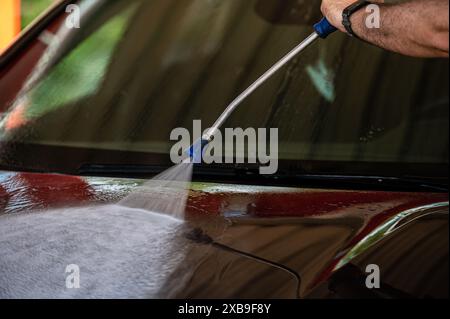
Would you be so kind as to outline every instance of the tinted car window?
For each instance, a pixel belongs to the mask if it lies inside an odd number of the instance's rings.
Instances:
[[[98,153],[109,150],[167,155],[172,144],[169,140],[170,131],[177,127],[191,128],[193,119],[202,119],[205,128],[212,124],[231,100],[288,51],[311,32],[311,25],[320,17],[319,2],[239,1],[174,0],[142,1],[94,1],[97,6],[89,11],[80,29],[74,29],[63,43],[55,42],[49,47],[59,47],[59,54],[51,56],[42,77],[29,89],[21,91],[15,100],[5,105],[1,128],[4,143],[56,146],[94,150]],[[297,58],[249,98],[226,123],[226,127],[279,128],[281,160],[413,164],[448,164],[448,60],[430,60],[410,58],[387,52],[337,33],[325,41],[320,41]],[[81,155],[78,162],[99,162],[103,160],[91,152],[88,156]],[[9,150],[2,163],[26,155]],[[49,169],[50,163],[39,163],[37,168]]]

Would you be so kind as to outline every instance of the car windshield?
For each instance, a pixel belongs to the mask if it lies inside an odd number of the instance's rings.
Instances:
[[[1,166],[17,169],[74,173],[84,165],[160,165],[169,163],[168,154],[174,142],[169,139],[172,129],[179,127],[192,128],[193,119],[201,119],[204,129],[212,124],[230,102],[281,57],[312,32],[312,24],[320,18],[320,1],[236,0],[119,0],[113,1],[87,0],[78,2],[81,9],[80,28],[70,28],[64,22],[54,34],[44,30],[37,41],[49,43],[47,49],[12,99],[1,99]],[[362,175],[447,177],[448,153],[449,68],[447,59],[417,59],[386,52],[340,34],[336,34],[325,40],[317,42],[283,69],[246,100],[223,126],[231,128],[279,128],[280,171],[301,167],[315,173],[338,173],[342,175]],[[7,71],[13,75],[22,71],[20,62]]]

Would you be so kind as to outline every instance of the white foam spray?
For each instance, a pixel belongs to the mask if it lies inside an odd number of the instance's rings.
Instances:
[[[193,170],[193,164],[185,163],[181,163],[171,168],[147,182],[142,186],[137,189],[125,198],[119,202],[119,205],[132,208],[136,208],[167,215],[179,220],[184,220],[185,208],[189,193]]]
[[[181,288],[187,273],[180,273],[178,277],[174,275],[186,256],[192,243],[183,236],[187,230],[183,220],[193,168],[193,164],[179,164],[150,180],[115,205],[103,205],[99,206],[46,210],[0,216],[0,298],[164,298],[168,286]],[[78,265],[80,269],[80,289],[70,289],[66,287],[66,267],[73,264]]]
[[[191,244],[184,237],[184,223],[165,215],[151,213],[145,210],[128,208],[117,205],[104,205],[95,207],[60,209],[22,214],[5,215],[0,217],[0,298],[148,298],[165,297],[161,292],[184,258]],[[73,264],[80,267],[80,289],[69,289],[66,285],[66,267]]]

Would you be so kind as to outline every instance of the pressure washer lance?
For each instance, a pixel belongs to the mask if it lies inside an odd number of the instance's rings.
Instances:
[[[328,20],[324,17],[320,22],[314,25],[314,29],[315,31],[268,70],[233,101],[232,101],[210,129],[206,132],[204,136],[192,145],[189,149],[187,153],[190,157],[185,160],[185,162],[201,163],[202,159],[202,154],[206,147],[212,140],[215,134],[241,103],[257,89],[285,65],[319,38],[324,39],[337,30],[335,27],[330,24]]]

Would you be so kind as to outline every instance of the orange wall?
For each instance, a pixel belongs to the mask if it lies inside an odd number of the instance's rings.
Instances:
[[[0,52],[8,46],[15,37],[20,31],[20,0],[0,0]]]

